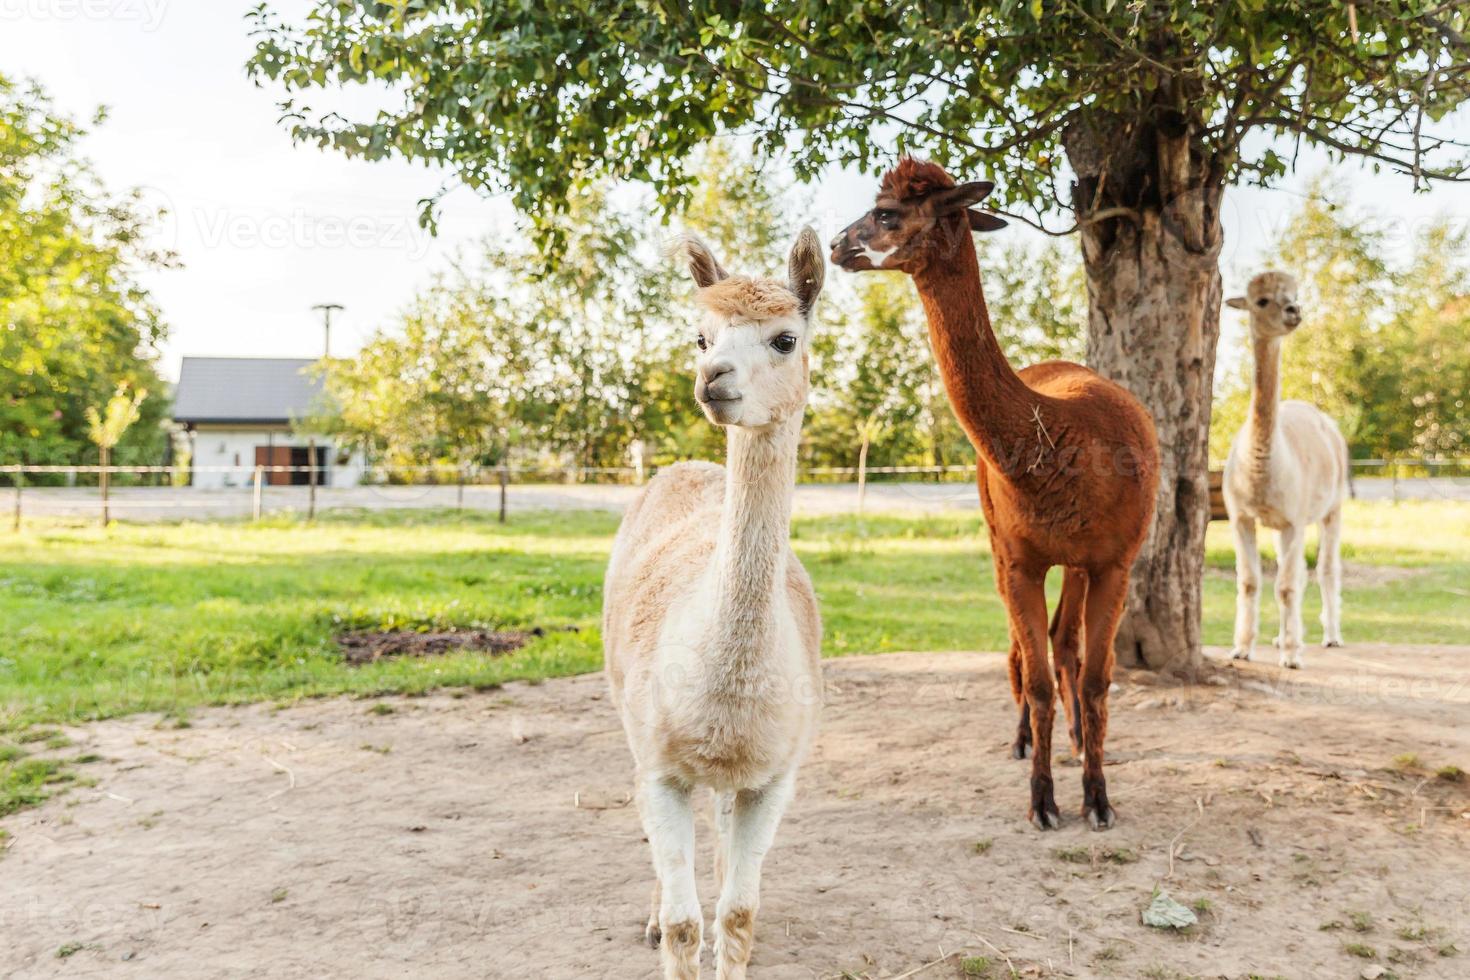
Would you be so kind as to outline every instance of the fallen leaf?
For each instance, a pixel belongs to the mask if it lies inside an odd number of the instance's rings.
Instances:
[[[1154,928],[1167,929],[1185,929],[1197,924],[1197,917],[1191,909],[1175,901],[1165,892],[1161,891],[1154,896],[1148,907],[1143,910],[1142,917],[1144,924]]]

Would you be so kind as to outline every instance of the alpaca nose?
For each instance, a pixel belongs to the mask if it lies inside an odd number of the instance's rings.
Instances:
[[[721,378],[734,372],[735,368],[732,362],[725,360],[718,360],[707,363],[701,367],[701,375],[706,385],[712,384]]]
[[[860,222],[854,222],[845,228],[834,237],[830,244],[830,257],[832,262],[839,264],[846,258],[860,250],[864,237],[859,226]]]
[[[739,398],[739,393],[732,388],[735,381],[735,365],[730,361],[721,359],[709,362],[701,366],[695,394],[697,399],[702,402],[729,400]]]

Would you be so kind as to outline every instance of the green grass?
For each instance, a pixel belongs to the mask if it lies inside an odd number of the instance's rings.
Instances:
[[[548,677],[596,670],[601,658],[598,626],[602,573],[617,517],[599,512],[528,514],[501,527],[491,515],[445,511],[335,512],[310,525],[288,517],[251,523],[120,525],[105,530],[78,523],[39,523],[0,539],[0,687],[0,729],[60,747],[65,736],[25,729],[147,710],[167,712],[181,725],[190,706],[338,694],[416,693],[447,686],[489,687],[512,679]],[[1008,633],[978,515],[959,513],[924,516],[823,517],[796,521],[793,540],[821,595],[828,655],[904,650],[1005,649]],[[1463,583],[1470,580],[1470,505],[1444,503],[1351,505],[1347,515],[1348,565],[1411,570],[1347,588],[1345,622],[1348,641],[1465,642],[1470,635],[1470,607]],[[432,628],[559,626],[512,655],[493,658],[474,653],[346,667],[335,649],[334,635],[347,628]],[[1208,536],[1205,640],[1229,643],[1234,594],[1228,533],[1217,523]],[[0,778],[29,786],[36,775],[14,776],[26,759],[0,757]],[[1262,636],[1275,633],[1275,609],[1268,596],[1262,607]],[[1309,590],[1307,617],[1315,621],[1317,592]]]

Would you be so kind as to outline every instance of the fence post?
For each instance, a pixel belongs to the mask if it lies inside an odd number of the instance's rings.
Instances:
[[[308,447],[309,463],[308,468],[309,484],[308,521],[314,520],[316,507],[317,471],[317,457],[315,440],[312,436],[308,441]]]
[[[466,479],[466,468],[463,463],[458,469],[457,478],[456,507],[457,511],[463,511],[464,491]]]
[[[1392,499],[1394,503],[1399,503],[1399,492],[1398,467],[1396,461],[1390,460],[1387,465],[1389,466],[1392,477]]]
[[[507,497],[508,471],[508,467],[503,464],[498,468],[499,500],[498,522],[504,524],[506,521]]]
[[[253,478],[252,505],[252,519],[257,522],[261,519],[262,501],[263,466],[258,464],[254,467]]]
[[[22,512],[22,493],[23,471],[18,466],[14,473],[14,498],[13,521],[13,531],[17,533],[21,530]]]
[[[110,451],[103,446],[100,450],[100,458],[101,466],[99,470],[99,478],[101,494],[102,522],[104,528],[109,524],[110,518],[109,498],[110,480],[109,466],[110,458]]]

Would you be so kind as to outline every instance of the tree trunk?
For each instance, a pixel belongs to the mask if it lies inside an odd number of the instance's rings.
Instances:
[[[1142,130],[1135,124],[1111,128],[1112,120],[1091,120],[1092,130],[1066,134],[1067,153],[1079,178],[1074,188],[1089,295],[1088,365],[1135,394],[1153,414],[1160,444],[1160,479],[1153,527],[1133,567],[1125,613],[1115,642],[1121,664],[1190,675],[1200,666],[1204,538],[1209,516],[1207,448],[1221,299],[1219,202],[1223,191],[1217,172],[1203,164],[1184,121]],[[1122,207],[1130,213],[1087,224],[1086,214]]]

